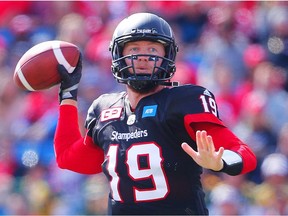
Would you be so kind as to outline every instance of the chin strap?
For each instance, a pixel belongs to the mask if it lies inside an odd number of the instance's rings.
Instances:
[[[171,81],[167,82],[160,82],[159,85],[168,86],[176,87],[180,85],[181,84],[177,81],[169,82]]]
[[[179,82],[175,81],[174,82],[166,81],[159,82],[153,81],[148,80],[144,81],[135,80],[121,81],[118,80],[119,83],[121,83],[129,85],[130,87],[138,92],[143,93],[148,92],[155,87],[159,85],[172,87],[176,87],[180,85]]]

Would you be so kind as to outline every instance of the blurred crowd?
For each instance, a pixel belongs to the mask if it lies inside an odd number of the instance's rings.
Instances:
[[[109,186],[102,174],[94,175],[82,175],[69,171],[59,169],[55,163],[53,147],[53,139],[58,116],[58,86],[43,91],[31,92],[20,90],[13,82],[13,74],[17,62],[28,49],[41,42],[49,40],[64,40],[75,44],[81,49],[83,56],[83,76],[79,89],[80,123],[84,122],[87,110],[94,99],[103,93],[124,90],[124,85],[117,84],[110,71],[111,59],[108,47],[114,29],[120,20],[133,12],[153,12],[167,20],[174,29],[180,50],[177,59],[177,71],[174,79],[184,84],[189,83],[205,86],[215,94],[221,118],[229,128],[255,151],[259,163],[256,170],[248,174],[234,177],[205,170],[202,176],[208,207],[212,215],[288,215],[288,209],[288,2],[270,1],[213,1],[209,2],[185,1],[59,1],[20,1],[12,2],[0,1],[0,215],[76,215],[106,215],[108,190]]]

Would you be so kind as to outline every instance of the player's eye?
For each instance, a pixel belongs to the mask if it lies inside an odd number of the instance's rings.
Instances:
[[[139,50],[139,48],[137,47],[131,47],[130,49],[130,53],[137,53]]]
[[[156,48],[154,47],[152,47],[148,50],[152,53],[157,53],[158,52]]]

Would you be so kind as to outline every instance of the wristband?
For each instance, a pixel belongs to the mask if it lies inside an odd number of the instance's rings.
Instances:
[[[60,90],[59,94],[60,104],[62,100],[67,99],[72,99],[76,101],[77,101],[78,85],[78,84],[73,85],[75,86],[71,86],[71,87],[64,90]]]
[[[224,150],[223,157],[222,155],[223,164],[223,168],[218,172],[223,172],[233,176],[240,174],[243,168],[243,161],[241,156],[237,153],[233,151],[229,150]]]

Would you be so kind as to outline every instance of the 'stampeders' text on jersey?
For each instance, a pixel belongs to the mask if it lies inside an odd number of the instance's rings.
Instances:
[[[199,86],[187,85],[173,88],[166,88],[159,92],[141,99],[133,113],[125,92],[108,94],[104,94],[94,101],[89,110],[86,122],[86,126],[88,130],[88,135],[92,137],[94,143],[102,148],[105,154],[105,160],[103,164],[103,171],[110,182],[111,191],[110,198],[110,203],[113,214],[139,214],[139,210],[144,214],[157,214],[158,212],[170,214],[207,214],[200,178],[202,170],[181,148],[181,142],[187,142],[195,149],[197,144],[191,138],[185,128],[184,117],[191,114],[206,113],[212,114],[218,117],[217,106],[213,94],[206,89]]]

